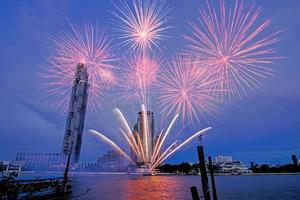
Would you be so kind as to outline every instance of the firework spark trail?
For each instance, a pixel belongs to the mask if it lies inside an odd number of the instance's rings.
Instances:
[[[117,107],[116,109],[115,107],[114,112],[117,116],[117,119],[120,121],[121,125],[125,130],[124,132],[122,128],[120,128],[120,130],[123,134],[127,141],[130,145],[133,150],[134,150],[137,155],[141,155],[141,151],[135,139],[126,119],[122,113]]]
[[[133,137],[132,134],[131,130],[125,117],[120,110],[121,109],[116,108],[115,107],[114,112],[117,117],[117,118],[120,122],[122,127],[124,128],[127,135],[127,136],[132,137]]]
[[[126,152],[121,149],[118,145],[108,138],[99,132],[94,130],[91,130],[90,128],[89,132],[95,135],[96,135],[102,140],[106,142],[117,150],[120,154],[125,156],[125,158],[134,163],[134,161],[128,156]]]
[[[138,144],[139,144],[140,151],[142,155],[136,155],[141,157],[140,158],[144,161],[146,161],[145,152],[144,147],[143,149],[143,144],[139,135],[140,134],[136,134]]]
[[[138,148],[135,142],[136,141],[131,139],[133,138],[129,138],[125,132],[120,128],[121,129],[119,129],[122,134],[126,140],[130,147],[134,152],[136,155],[140,155],[141,153]]]
[[[172,127],[177,119],[179,115],[180,114],[176,114],[175,116],[168,127],[166,131],[163,135],[164,136],[160,135],[159,134],[159,138],[157,142],[158,146],[157,144],[157,148],[154,149],[154,153],[152,159],[152,161],[155,161],[156,160],[160,150],[161,150],[162,146],[164,143]],[[161,140],[159,139],[162,138]]]
[[[262,33],[270,26],[271,21],[267,20],[259,24],[257,22],[262,9],[256,9],[252,5],[249,10],[245,10],[242,2],[236,1],[233,9],[227,9],[223,0],[220,0],[220,10],[218,11],[210,5],[209,1],[207,1],[207,9],[202,8],[200,11],[200,16],[197,23],[190,23],[194,33],[190,36],[184,36],[189,43],[187,52],[197,57],[199,63],[206,66],[219,80],[218,88],[229,91],[227,94],[230,100],[233,95],[241,97],[246,94],[248,89],[257,88],[262,85],[262,80],[272,75],[275,71],[268,65],[280,57],[275,56],[276,50],[271,46],[280,40],[276,37],[280,31],[274,32],[265,36]]]
[[[147,115],[147,111],[146,107],[142,104],[141,108],[142,112],[142,125],[143,125],[142,127],[143,137],[145,153],[146,160],[144,161],[149,162],[150,162],[149,159],[149,154],[151,150],[149,149],[150,143],[149,145],[150,139],[150,134],[148,119]]]
[[[166,149],[162,152],[161,152],[162,154],[157,158],[155,159],[157,160],[153,160],[153,161],[152,169],[155,169],[157,165],[158,166],[161,162],[159,161],[161,161],[163,157],[171,151],[172,151],[172,149],[178,145],[179,141],[177,140],[175,141]]]
[[[194,139],[198,137],[204,133],[212,129],[213,128],[209,127],[204,129],[200,131],[199,131],[187,139],[174,149],[173,149],[167,154],[163,157],[162,155],[153,165],[153,169],[154,168],[164,161],[165,160],[170,156],[180,149],[184,146],[186,145]]]
[[[124,116],[120,110],[118,108],[114,109],[118,119],[121,121],[121,125],[124,129],[126,126],[125,131],[120,127],[121,136],[125,138],[125,140],[136,155],[138,159],[137,163],[138,162],[146,163],[150,164],[150,169],[153,170],[161,163],[170,156],[181,148],[189,143],[194,139],[205,132],[211,129],[211,127],[199,131],[190,137],[181,142],[177,140],[173,142],[168,146],[164,149],[164,144],[168,136],[171,129],[175,122],[178,118],[179,114],[176,115],[169,125],[165,133],[162,131],[158,138],[160,138],[156,142],[155,147],[152,152],[150,142],[151,138],[150,134],[150,130],[147,117],[146,116],[146,120],[142,115],[142,125],[143,133],[141,133],[142,139],[139,137],[139,133],[136,134],[136,140],[133,136],[134,132],[130,131],[129,126]],[[115,148],[119,152],[132,162],[132,160],[125,151],[121,149],[118,145],[108,138],[100,133],[94,130],[90,130],[91,133],[96,134],[99,138],[103,140]],[[142,105],[142,114],[147,115],[146,109],[144,105]]]
[[[153,47],[160,48],[161,41],[166,39],[168,30],[171,26],[167,26],[167,16],[169,13],[169,8],[165,6],[164,2],[161,0],[144,0],[146,1],[133,0],[131,4],[126,3],[121,1],[119,5],[115,4],[118,12],[112,12],[116,18],[113,23],[116,27],[115,29],[118,38],[122,39],[121,45],[131,47],[128,49],[131,53],[136,51],[144,53],[152,51]]]
[[[151,158],[151,163],[153,163],[154,157],[156,157],[157,152],[158,150],[158,146],[160,142],[162,136],[163,130],[161,130],[159,135],[158,136],[153,150],[153,154]]]
[[[188,119],[193,123],[194,117],[198,123],[200,120],[198,114],[199,112],[203,118],[214,117],[219,111],[219,104],[224,102],[223,101],[218,94],[223,91],[215,87],[219,80],[210,75],[209,71],[204,68],[198,67],[199,64],[195,63],[193,59],[190,56],[178,55],[169,63],[169,67],[162,71],[158,79],[157,89],[158,95],[158,103],[161,108],[163,113],[168,116],[172,113],[181,113],[182,122]]]
[[[70,24],[70,30],[66,29],[59,33],[50,37],[53,44],[52,53],[48,58],[48,65],[41,74],[43,81],[42,87],[45,88],[46,95],[55,99],[54,107],[61,109],[65,112],[68,107],[67,101],[68,103],[69,94],[72,88],[77,63],[82,63],[87,69],[89,76],[89,87],[88,91],[89,95],[88,102],[88,107],[90,111],[95,111],[101,102],[103,94],[108,88],[110,86],[116,82],[113,72],[114,68],[113,63],[117,60],[114,56],[111,42],[104,34],[104,33],[91,25],[86,25],[82,28]]]

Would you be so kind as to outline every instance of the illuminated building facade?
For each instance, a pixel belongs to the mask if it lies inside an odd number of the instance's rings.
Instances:
[[[124,156],[119,154],[118,152],[114,150],[111,150],[109,151],[98,158],[98,167],[103,171],[120,171],[124,170]]]
[[[138,114],[137,122],[134,127],[134,131],[133,133],[138,144],[137,136],[138,134],[140,139],[144,150],[146,155],[146,162],[150,162],[154,147],[155,142],[154,139],[154,119],[153,112],[149,111],[140,111]],[[140,162],[140,158],[136,158],[136,156],[131,158],[139,163]],[[147,135],[148,135],[148,137],[144,137]],[[145,120],[142,119],[145,118]]]

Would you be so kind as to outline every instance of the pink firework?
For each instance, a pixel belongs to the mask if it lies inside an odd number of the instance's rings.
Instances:
[[[118,92],[121,98],[130,101],[134,101],[140,104],[140,103],[148,105],[150,99],[149,96],[149,91],[156,82],[157,80],[157,75],[160,66],[162,62],[160,58],[153,56],[139,54],[135,54],[134,56],[126,61],[124,65],[121,79],[123,84],[119,84],[119,90]]]
[[[157,89],[158,89],[158,103],[162,108],[162,112],[168,116],[169,114],[179,113],[182,117],[183,122],[187,119],[192,122],[194,118],[198,122],[200,121],[199,114],[205,118],[213,116],[218,112],[218,103],[223,102],[217,97],[220,90],[215,90],[216,79],[212,78],[205,68],[201,68],[195,64],[191,57],[186,57],[178,54],[171,62],[168,67],[160,73]]]
[[[194,32],[191,36],[185,36],[189,43],[189,48],[188,52],[197,57],[199,63],[206,65],[211,72],[219,79],[219,83],[218,87],[227,91],[230,99],[232,95],[245,96],[248,89],[252,89],[257,88],[262,85],[261,81],[274,73],[274,70],[269,65],[274,59],[279,58],[275,56],[276,51],[271,46],[279,41],[277,37],[279,31],[263,35],[263,33],[271,23],[270,19],[259,24],[258,20],[261,10],[257,9],[253,6],[245,10],[243,4],[236,1],[233,9],[226,9],[224,1],[220,0],[220,8],[219,12],[207,2],[207,9],[200,9],[200,17],[197,23],[190,23]]]
[[[53,44],[52,54],[48,59],[49,63],[42,73],[41,76],[44,80],[43,86],[47,95],[54,98],[54,105],[57,109],[61,109],[64,113],[67,109],[76,69],[77,63],[82,63],[87,70],[89,76],[88,80],[89,84],[88,95],[88,107],[90,111],[95,111],[96,107],[101,103],[102,97],[107,88],[116,81],[113,72],[113,62],[117,60],[113,55],[110,41],[104,34],[104,33],[95,28],[91,25],[87,25],[82,28],[70,25],[71,29],[69,30],[65,30],[51,37]]]
[[[116,5],[118,12],[112,14],[116,15],[116,20],[113,24],[117,26],[116,31],[118,33],[118,37],[124,41],[120,44],[130,47],[130,51],[134,52],[136,50],[143,52],[150,50],[154,47],[159,48],[161,41],[167,38],[167,31],[170,27],[166,25],[167,23],[167,16],[170,10],[167,8],[162,0],[144,0],[146,1],[133,0],[131,5],[124,2],[120,2],[120,5]]]

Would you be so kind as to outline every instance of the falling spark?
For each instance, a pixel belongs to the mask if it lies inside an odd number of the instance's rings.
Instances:
[[[146,1],[133,0],[131,5],[125,2],[120,2],[120,5],[114,4],[118,11],[113,13],[117,19],[113,22],[116,27],[115,29],[116,33],[118,33],[117,37],[123,40],[121,44],[129,47],[129,51],[133,52],[137,51],[142,52],[150,51],[155,47],[159,49],[161,44],[161,41],[167,38],[168,30],[171,26],[167,26],[167,16],[169,13],[169,8],[165,6],[164,2],[161,0],[144,0]]]
[[[43,79],[42,88],[46,95],[54,98],[54,107],[63,111],[66,112],[68,107],[68,102],[76,70],[76,65],[81,62],[87,70],[89,76],[88,80],[89,84],[88,95],[89,93],[88,102],[88,107],[90,111],[95,111],[100,104],[104,93],[110,86],[116,82],[115,77],[113,72],[114,68],[113,64],[116,60],[112,52],[112,48],[111,42],[104,34],[104,33],[95,28],[91,25],[87,25],[82,28],[70,24],[71,30],[64,30],[58,34],[54,35],[50,38],[53,43],[52,53],[48,59],[48,63],[41,75]]]
[[[207,9],[200,9],[200,16],[197,23],[190,23],[194,33],[185,37],[189,43],[187,52],[197,57],[199,63],[207,67],[219,81],[218,87],[225,90],[230,100],[233,95],[241,97],[246,94],[248,89],[259,88],[262,84],[262,80],[274,74],[274,70],[269,66],[274,60],[280,58],[275,56],[276,50],[271,46],[279,41],[277,37],[279,31],[263,35],[263,33],[270,26],[271,22],[269,19],[261,23],[257,22],[261,12],[260,8],[256,9],[254,5],[245,9],[242,2],[236,1],[233,9],[227,9],[223,0],[220,0],[220,9],[218,12],[207,0]]]
[[[173,113],[181,113],[182,120],[185,121],[188,119],[193,123],[194,117],[199,123],[199,113],[206,119],[209,115],[214,117],[219,110],[218,104],[224,102],[216,95],[221,92],[220,90],[215,88],[215,84],[217,83],[217,79],[211,77],[211,76],[205,68],[198,67],[190,56],[177,55],[169,64],[169,67],[163,70],[160,74],[157,86],[158,96],[158,105],[162,108],[162,112],[167,116]]]

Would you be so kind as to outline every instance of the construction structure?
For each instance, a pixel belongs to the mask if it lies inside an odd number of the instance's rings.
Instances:
[[[72,88],[69,107],[64,137],[62,148],[62,154],[67,158],[70,152],[71,154],[70,164],[74,164],[79,162],[80,154],[82,139],[84,125],[85,115],[87,107],[88,89],[89,86],[88,81],[88,74],[87,69],[84,64],[80,63],[76,66],[76,70]]]

